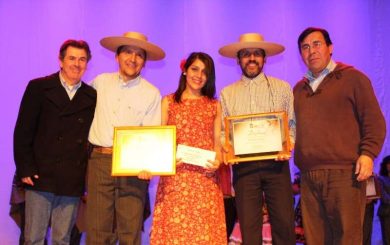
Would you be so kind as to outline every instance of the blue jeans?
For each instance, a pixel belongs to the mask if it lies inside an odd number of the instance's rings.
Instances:
[[[69,244],[71,231],[76,219],[77,209],[79,201],[79,197],[59,196],[52,193],[30,190],[26,190],[25,199],[26,199],[25,220],[25,245],[36,244],[44,244],[45,238],[50,220],[51,224],[51,245],[58,245]]]

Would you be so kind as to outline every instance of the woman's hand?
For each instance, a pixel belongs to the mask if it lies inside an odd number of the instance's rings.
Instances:
[[[182,158],[176,158],[176,167],[177,167],[183,164]]]
[[[210,171],[214,172],[215,171],[219,168],[220,162],[218,159],[213,160],[215,161],[209,160],[208,161],[206,164],[206,167],[205,168]]]
[[[227,146],[223,145],[222,146],[221,148],[222,160],[225,165],[228,165],[229,164],[227,159],[228,159],[229,150]]]

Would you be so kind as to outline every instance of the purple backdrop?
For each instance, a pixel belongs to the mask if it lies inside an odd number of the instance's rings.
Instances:
[[[287,0],[240,1],[228,0],[172,0],[168,1],[138,0],[73,0],[61,1],[39,0],[16,0],[12,1],[0,0],[0,53],[3,57],[0,68],[0,76],[4,85],[0,91],[0,99],[4,109],[1,121],[1,143],[0,154],[2,161],[2,170],[0,184],[0,244],[16,244],[19,233],[17,227],[8,216],[10,190],[14,167],[12,152],[12,134],[22,94],[28,81],[33,78],[46,75],[59,70],[57,56],[59,47],[64,40],[70,38],[83,39],[89,42],[93,56],[83,80],[88,81],[101,72],[116,71],[117,66],[114,60],[114,54],[103,49],[99,44],[100,38],[111,35],[119,35],[128,31],[139,31],[145,33],[151,41],[161,46],[168,53],[164,61],[147,63],[143,75],[158,87],[164,95],[175,90],[178,82],[180,60],[193,51],[203,51],[209,53],[216,61],[217,83],[218,92],[223,87],[239,78],[240,72],[235,61],[221,57],[217,50],[223,45],[236,41],[239,35],[246,32],[261,32],[266,40],[282,43],[287,49],[282,55],[268,59],[265,69],[267,73],[289,81],[292,86],[301,78],[305,70],[297,49],[296,39],[301,31],[308,26],[319,26],[328,29],[334,44],[334,59],[351,64],[366,73],[371,79],[383,111],[388,123],[390,116],[390,107],[387,98],[390,89],[385,82],[389,75],[390,61],[385,58],[390,56],[390,2],[385,0],[368,1],[364,0],[293,1]],[[390,147],[386,143],[376,163],[385,155],[390,154]],[[376,223],[375,229],[374,242],[380,240]],[[155,191],[156,179],[151,184],[151,191]],[[147,245],[148,227],[144,240]]]

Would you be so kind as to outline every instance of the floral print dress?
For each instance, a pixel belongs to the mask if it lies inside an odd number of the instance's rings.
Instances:
[[[224,211],[223,196],[221,191],[216,183],[215,175],[198,166],[182,163],[176,170],[176,175],[172,176],[162,176],[159,183],[156,197],[150,243],[153,245],[158,244],[194,244],[221,245],[227,243]],[[174,102],[173,95],[169,95],[168,125],[176,125],[177,129],[177,143],[208,150],[214,150],[214,121],[217,111],[217,101],[202,97],[198,99],[186,99],[179,103]]]

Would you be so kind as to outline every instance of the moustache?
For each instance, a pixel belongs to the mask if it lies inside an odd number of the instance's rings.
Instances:
[[[254,64],[258,66],[259,66],[259,63],[256,61],[249,61],[246,65],[246,67],[252,64]]]

